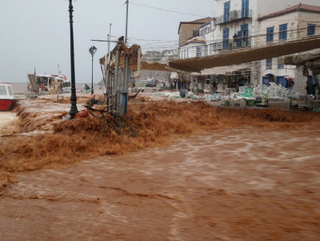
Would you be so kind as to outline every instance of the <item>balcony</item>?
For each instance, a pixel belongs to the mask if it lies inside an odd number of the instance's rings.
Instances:
[[[214,44],[210,50],[211,52],[208,53],[209,55],[214,54],[227,52],[231,51],[238,50],[251,47],[251,37],[244,37],[246,38],[241,38],[227,39],[221,42],[218,42]]]
[[[231,11],[230,14],[226,15],[223,15],[216,18],[216,22],[214,22],[218,25],[222,25],[236,22],[247,19],[252,19],[252,10],[245,11],[237,10],[233,10],[235,11]]]

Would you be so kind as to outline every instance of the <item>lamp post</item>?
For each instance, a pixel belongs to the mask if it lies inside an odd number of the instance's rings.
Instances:
[[[76,90],[75,83],[75,73],[74,54],[74,46],[73,27],[73,14],[72,16],[73,11],[72,0],[69,0],[69,5],[70,31],[70,47],[71,67],[71,99],[70,97],[71,103],[71,108],[69,112],[70,116],[70,119],[73,119],[76,114],[78,113],[77,104]]]
[[[93,59],[95,52],[96,54],[97,48],[95,46],[91,46],[89,50],[90,53],[92,57],[92,81],[91,90],[91,94],[95,93],[94,92],[93,89]]]

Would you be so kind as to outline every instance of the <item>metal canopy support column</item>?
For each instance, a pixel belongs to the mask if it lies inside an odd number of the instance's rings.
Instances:
[[[119,113],[119,109],[120,95],[120,90],[119,85],[120,87],[119,74],[119,70],[120,60],[121,52],[120,45],[117,46],[116,61],[115,77],[114,84],[115,84],[113,90],[113,95],[115,98],[115,110],[118,114]]]
[[[129,69],[129,58],[125,53],[124,58],[124,67],[123,80],[121,92],[121,96],[120,111],[120,116],[125,116],[123,115],[127,114],[128,110],[127,106],[128,102],[128,87]]]

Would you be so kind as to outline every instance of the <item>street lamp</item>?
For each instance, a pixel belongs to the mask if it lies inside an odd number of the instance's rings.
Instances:
[[[70,97],[71,103],[71,108],[69,112],[70,116],[70,119],[73,119],[76,114],[78,113],[77,104],[76,90],[75,83],[75,73],[74,54],[74,46],[73,27],[73,17],[72,13],[73,11],[72,0],[69,0],[69,5],[70,31],[70,48],[71,68],[71,99]]]
[[[89,50],[90,53],[92,57],[92,81],[91,90],[91,94],[95,93],[94,92],[93,89],[93,59],[95,52],[96,54],[97,48],[95,46],[91,46]]]

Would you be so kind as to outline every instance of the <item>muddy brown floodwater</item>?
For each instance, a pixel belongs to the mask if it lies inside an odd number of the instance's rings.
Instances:
[[[222,109],[199,104],[189,104],[191,108],[199,108],[205,111],[200,115],[208,115],[215,119],[211,124],[213,129],[199,121],[200,116],[188,114],[188,123],[198,131],[194,132],[180,122],[183,133],[173,133],[169,134],[162,129],[159,133],[147,125],[165,124],[166,114],[162,111],[158,120],[157,113],[161,106],[170,110],[170,119],[185,115],[179,104],[169,103],[134,106],[135,114],[130,117],[137,131],[133,139],[154,141],[154,145],[144,145],[137,148],[137,143],[128,140],[128,136],[118,144],[122,149],[127,145],[131,146],[131,152],[118,151],[119,155],[102,155],[76,162],[57,164],[43,165],[21,170],[5,159],[1,159],[3,173],[9,176],[13,174],[17,182],[8,182],[5,192],[0,197],[0,240],[182,240],[320,240],[320,139],[319,116],[315,114],[299,113],[295,114],[278,111],[242,110]],[[168,141],[158,141],[149,138],[147,129],[158,139],[161,133],[166,133]],[[69,134],[61,125],[56,126],[56,135]],[[137,122],[141,114],[149,117],[149,122]],[[6,147],[2,152],[9,156],[13,149]],[[19,138],[15,134],[6,141],[11,142]],[[49,161],[43,155],[37,157]],[[31,157],[25,161],[31,162]],[[92,124],[90,130],[94,129]]]

